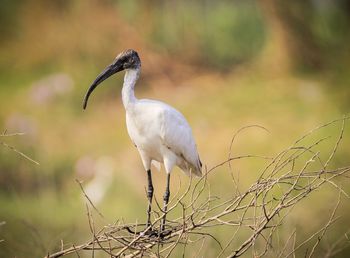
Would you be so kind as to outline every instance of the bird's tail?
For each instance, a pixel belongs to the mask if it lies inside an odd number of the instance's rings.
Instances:
[[[202,163],[199,156],[198,155],[197,165],[193,172],[194,172],[195,175],[199,177],[203,176],[202,175]]]
[[[189,162],[185,161],[183,165],[182,163],[180,167],[188,176],[194,175],[198,177],[201,177],[202,175],[202,163],[199,157],[198,158],[196,164],[193,164]]]

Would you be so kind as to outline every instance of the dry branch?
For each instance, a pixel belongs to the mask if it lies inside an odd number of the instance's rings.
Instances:
[[[39,162],[36,161],[24,153],[20,151],[14,147],[6,143],[7,142],[0,141],[0,145],[2,145],[7,148],[13,151],[31,162],[37,165],[40,165]],[[19,136],[26,135],[23,133],[14,133],[8,134],[6,130],[1,134],[0,133],[0,138],[3,137],[8,137]]]
[[[160,207],[153,211],[154,219],[150,227],[158,233],[153,234],[139,233],[132,233],[144,228],[145,224],[133,224],[117,223],[103,227],[99,230],[95,229],[92,213],[87,208],[91,235],[91,239],[84,244],[78,245],[47,255],[47,258],[61,257],[73,253],[78,253],[83,250],[88,250],[92,252],[100,251],[106,253],[107,257],[170,257],[175,250],[182,251],[184,256],[186,250],[196,245],[200,252],[204,247],[204,241],[212,241],[217,244],[219,250],[216,257],[239,257],[251,250],[253,257],[271,256],[280,257],[294,257],[296,251],[317,237],[316,241],[310,246],[310,251],[305,256],[314,257],[316,251],[328,230],[336,221],[336,212],[341,202],[341,198],[348,200],[348,194],[337,182],[343,178],[347,180],[350,172],[350,166],[332,169],[330,165],[337,152],[343,138],[345,123],[350,117],[344,117],[321,126],[309,132],[300,138],[290,147],[282,151],[272,158],[254,155],[232,156],[232,144],[239,131],[234,136],[231,142],[228,159],[206,170],[204,176],[197,181],[191,179],[184,192],[176,194],[169,204],[168,213],[180,211],[181,215],[175,219],[167,219],[167,224],[164,232],[159,233],[160,223],[164,215]],[[325,185],[329,185],[339,192],[338,201],[329,219],[322,228],[307,238],[298,242],[296,238],[297,233],[295,229],[277,249],[275,239],[276,235],[292,212],[295,206]],[[230,197],[225,199],[213,195],[211,191],[208,176],[218,171],[226,165],[231,173],[230,161],[248,158],[263,158],[267,163],[256,182],[243,191],[238,191],[238,180],[232,176],[235,189]],[[324,163],[318,147],[326,138],[319,139],[307,144],[302,144],[303,140],[309,138],[315,131],[340,122],[341,126],[337,140]],[[343,238],[329,247],[328,258],[339,251],[350,243]],[[225,229],[230,229],[230,234],[223,240],[213,233],[213,229]],[[93,205],[89,199],[80,185],[84,194],[89,202]]]

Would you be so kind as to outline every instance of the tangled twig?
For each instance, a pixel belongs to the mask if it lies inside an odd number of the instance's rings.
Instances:
[[[348,194],[338,183],[341,178],[348,178],[350,166],[331,169],[330,165],[343,139],[345,123],[350,117],[344,117],[321,126],[309,132],[300,138],[290,147],[282,151],[272,158],[255,155],[248,155],[232,156],[232,139],[228,159],[209,169],[205,169],[204,176],[197,181],[191,179],[188,185],[182,193],[178,192],[169,203],[168,213],[177,212],[182,215],[174,219],[167,218],[165,233],[149,235],[144,233],[137,233],[139,228],[144,229],[145,224],[127,224],[119,222],[96,230],[91,211],[87,205],[87,213],[92,239],[81,245],[74,245],[68,248],[45,256],[51,258],[64,256],[73,253],[78,253],[83,250],[98,251],[102,251],[110,257],[169,257],[177,250],[182,252],[184,257],[185,250],[200,243],[199,251],[203,249],[204,241],[213,241],[218,247],[217,257],[239,257],[251,250],[254,257],[270,256],[279,257],[291,257],[305,245],[316,239],[305,256],[314,257],[317,249],[328,230],[337,220],[336,212],[344,195],[347,200]],[[279,228],[283,225],[295,206],[324,185],[329,185],[339,192],[338,200],[328,220],[323,227],[303,240],[297,241],[296,237],[297,233],[296,228],[277,249],[275,237]],[[267,163],[257,180],[245,190],[233,191],[231,196],[225,199],[213,195],[211,191],[208,177],[226,165],[231,169],[230,163],[236,160],[248,158],[263,158]],[[318,147],[326,138],[315,140],[307,144],[301,143],[317,130],[337,123],[342,122],[338,138],[331,152],[326,158],[324,163]],[[337,253],[350,243],[345,232],[345,246],[344,237],[331,245],[327,253],[327,258]],[[152,212],[154,219],[148,229],[160,229],[160,223],[164,215],[160,207]],[[214,233],[218,229],[230,229],[230,235],[223,240]],[[237,180],[233,179],[237,190]]]

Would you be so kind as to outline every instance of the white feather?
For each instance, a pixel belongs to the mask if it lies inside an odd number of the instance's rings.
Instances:
[[[161,163],[157,161],[153,160],[152,160],[151,164],[159,171],[161,170]]]
[[[123,102],[126,112],[126,119],[127,129],[130,137],[136,146],[140,154],[144,166],[146,170],[150,169],[151,163],[163,163],[167,173],[171,173],[174,166],[180,167],[186,174],[190,175],[192,171],[196,176],[201,176],[201,164],[194,139],[192,134],[192,130],[184,117],[180,112],[168,105],[159,101],[144,99],[139,100],[134,97],[134,86],[138,78],[140,71],[139,69],[130,69],[125,73],[122,95]]]

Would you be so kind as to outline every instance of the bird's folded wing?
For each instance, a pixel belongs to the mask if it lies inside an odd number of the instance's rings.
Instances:
[[[198,173],[201,170],[200,165],[199,157],[194,139],[192,133],[192,131],[188,123],[182,114],[176,110],[172,108],[168,108],[163,114],[163,119],[164,119],[162,131],[163,134],[162,137],[165,145],[177,155],[184,158],[189,164],[199,170]]]

